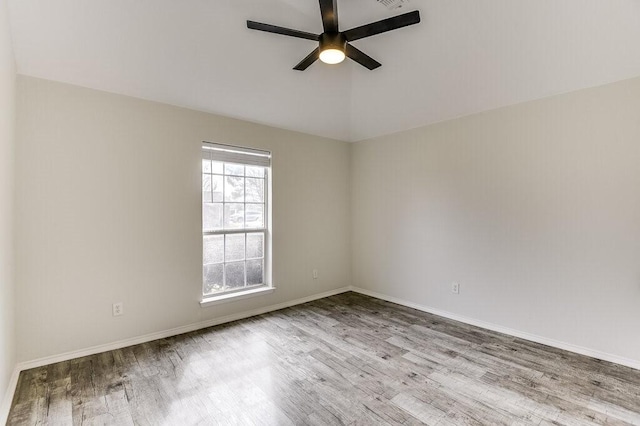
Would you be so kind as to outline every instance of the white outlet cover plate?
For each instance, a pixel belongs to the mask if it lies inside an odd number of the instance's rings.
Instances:
[[[119,316],[123,315],[123,302],[113,303],[112,310],[113,316]]]

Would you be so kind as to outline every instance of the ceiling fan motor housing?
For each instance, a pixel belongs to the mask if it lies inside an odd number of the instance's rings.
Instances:
[[[345,52],[346,48],[347,41],[345,37],[342,33],[324,33],[319,36],[320,50],[321,52],[327,49],[336,49]]]

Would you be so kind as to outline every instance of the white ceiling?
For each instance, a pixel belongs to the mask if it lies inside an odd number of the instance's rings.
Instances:
[[[411,0],[408,8],[393,12],[374,0],[338,0],[340,29],[346,29],[415,9],[420,10],[423,23],[353,43],[384,66],[372,72],[350,61],[333,67],[318,62],[303,73],[290,69],[316,47],[315,42],[248,30],[245,23],[247,19],[313,32],[322,32],[317,0],[9,0],[15,54],[19,73],[182,106],[342,140],[360,140],[494,108],[640,75],[640,0]]]

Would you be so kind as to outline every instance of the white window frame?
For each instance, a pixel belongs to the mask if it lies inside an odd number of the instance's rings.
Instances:
[[[265,168],[263,222],[263,228],[224,229],[224,215],[223,219],[223,229],[204,231],[204,213],[201,221],[203,236],[203,276],[201,286],[202,299],[200,303],[203,307],[273,292],[275,289],[272,284],[271,263],[271,184],[272,180],[271,171],[271,153],[267,151],[224,144],[211,143],[204,141],[202,145],[202,158],[227,163],[239,164],[247,166],[260,166]],[[262,233],[264,242],[263,265],[263,284],[247,286],[246,261],[245,257],[245,283],[244,287],[210,293],[205,294],[204,259],[204,240],[207,235],[224,235],[226,240],[226,235],[248,234],[251,233]],[[201,170],[201,182],[205,173]],[[246,198],[242,203],[245,207],[246,214]],[[201,198],[201,204],[203,208],[205,201]],[[226,267],[224,266],[222,271],[226,271]],[[227,263],[224,259],[222,265]]]

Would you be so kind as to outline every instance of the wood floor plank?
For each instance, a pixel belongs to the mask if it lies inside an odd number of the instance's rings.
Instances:
[[[640,425],[640,371],[582,356],[432,315],[355,293],[346,293],[298,306],[194,332],[21,372],[8,421],[8,425],[180,425],[419,425]]]

